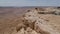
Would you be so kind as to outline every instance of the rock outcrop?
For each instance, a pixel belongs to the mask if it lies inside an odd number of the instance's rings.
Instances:
[[[22,20],[23,22],[17,25],[14,31],[12,34],[60,34],[60,33],[55,30],[53,28],[51,28],[51,25],[49,24],[48,20],[45,20],[45,19],[41,18],[41,14],[43,16],[44,13],[46,15],[46,14],[57,14],[57,15],[60,15],[60,13],[59,12],[58,13],[56,9],[53,9],[54,11],[51,10],[51,11],[45,10],[45,11],[44,10],[41,10],[41,11],[37,11],[37,8],[35,8],[34,10],[28,10],[28,12],[27,12],[23,15],[23,19]],[[36,9],[36,10],[35,9]],[[56,12],[55,12],[56,11]]]

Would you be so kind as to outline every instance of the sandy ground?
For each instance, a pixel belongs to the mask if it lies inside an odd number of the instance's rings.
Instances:
[[[17,24],[21,22],[21,15],[25,13],[26,11],[27,10],[31,8],[0,8],[0,34],[4,34],[3,33],[11,31],[11,29],[15,27]]]

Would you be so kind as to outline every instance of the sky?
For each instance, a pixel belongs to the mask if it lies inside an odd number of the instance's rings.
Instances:
[[[0,0],[0,6],[60,6],[60,0]]]

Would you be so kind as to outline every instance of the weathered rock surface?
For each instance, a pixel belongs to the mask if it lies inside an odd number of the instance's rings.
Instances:
[[[15,34],[60,34],[60,31],[58,31],[58,29],[60,30],[59,28],[56,28],[56,27],[60,27],[60,25],[57,25],[56,23],[53,23],[53,22],[49,22],[49,18],[51,18],[53,16],[53,17],[56,17],[57,15],[53,15],[51,14],[49,15],[49,12],[47,12],[47,14],[40,14],[38,12],[41,12],[36,10],[31,10],[31,11],[29,11],[23,15],[23,23],[22,24],[21,23],[19,24],[18,25],[15,30],[16,31]],[[52,19],[51,21],[53,21]],[[60,16],[57,16],[60,17]],[[48,11],[48,10],[47,10]],[[51,15],[52,15],[52,16]],[[48,19],[47,19],[48,18]]]
[[[15,15],[15,16],[11,14],[11,15],[8,16],[8,17],[7,16],[0,19],[0,22],[2,22],[0,23],[0,34],[60,34],[60,9],[57,9],[57,8],[52,8],[52,7],[51,8],[49,7],[48,8],[36,8],[31,10],[23,10],[23,11],[28,11],[25,14],[23,14],[23,16],[20,16],[20,15]],[[14,13],[16,13],[15,11]],[[20,13],[18,12],[18,14]],[[8,18],[8,17],[10,17]],[[1,24],[1,23],[3,23]],[[1,28],[1,27],[3,27]],[[11,15],[12,15],[12,16]],[[14,16],[14,17],[13,16]],[[3,20],[4,19],[4,20]],[[3,25],[2,24],[3,24]]]

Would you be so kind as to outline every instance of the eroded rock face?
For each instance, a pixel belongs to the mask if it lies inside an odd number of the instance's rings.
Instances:
[[[28,12],[24,14],[23,19],[23,23],[21,24],[22,23],[18,24],[18,25],[15,30],[16,31],[15,34],[60,34],[60,33],[55,30],[52,28],[51,27],[48,23],[47,21],[49,20],[45,20],[43,19],[39,17],[41,17],[39,13],[38,12],[40,11],[34,10],[29,10]],[[49,14],[49,12],[46,13]]]

